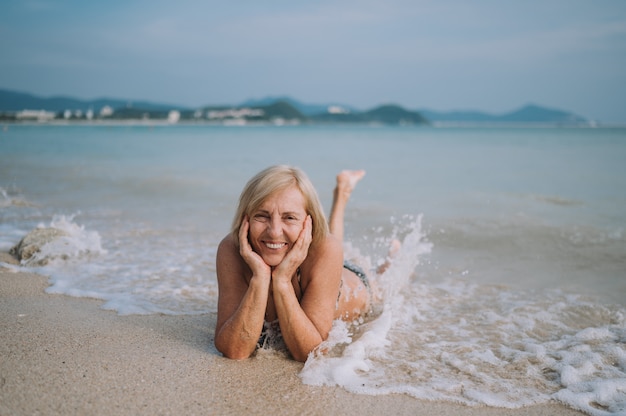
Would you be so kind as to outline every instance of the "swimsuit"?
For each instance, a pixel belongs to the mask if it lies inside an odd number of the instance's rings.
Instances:
[[[357,265],[347,260],[344,260],[344,262],[343,267],[357,275],[365,286],[365,287],[369,289],[369,281],[367,276],[363,269]]]
[[[344,260],[343,267],[357,275],[364,285],[368,290],[370,289],[369,280],[364,270],[359,266],[353,263],[348,260]],[[302,295],[301,277],[300,267],[297,270],[297,277],[298,283],[300,290],[300,292]],[[343,280],[342,278],[341,283],[339,297],[341,294],[341,288],[343,285]]]

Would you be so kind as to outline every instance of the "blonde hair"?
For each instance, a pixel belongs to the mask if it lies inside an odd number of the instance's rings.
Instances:
[[[234,217],[231,229],[232,236],[238,244],[240,228],[245,217],[258,209],[268,197],[279,191],[295,186],[302,194],[305,200],[305,212],[312,217],[312,248],[324,242],[329,234],[329,228],[316,190],[306,174],[300,168],[283,165],[276,165],[265,169],[251,178],[245,186],[239,198],[239,204]]]

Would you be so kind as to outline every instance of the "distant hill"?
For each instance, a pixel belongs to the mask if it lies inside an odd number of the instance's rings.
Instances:
[[[432,122],[453,123],[534,123],[557,124],[579,124],[588,122],[585,118],[572,113],[561,110],[545,108],[535,105],[528,105],[517,110],[505,114],[497,115],[474,111],[463,111],[437,112],[429,110],[419,110],[419,112]]]
[[[80,110],[84,112],[90,109],[97,112],[106,106],[116,109],[121,108],[135,108],[148,111],[186,110],[187,108],[175,105],[154,103],[145,101],[132,101],[119,99],[103,98],[92,100],[82,100],[70,97],[61,96],[45,97],[36,96],[32,94],[22,92],[18,92],[4,89],[0,89],[0,112],[11,112],[20,111],[25,109],[40,110],[59,112],[67,110],[75,111]]]
[[[273,95],[259,99],[249,99],[238,105],[244,107],[263,107],[279,102],[284,102],[289,104],[295,108],[305,116],[309,117],[327,113],[329,108],[341,108],[353,112],[357,110],[349,106],[338,103],[318,104],[307,104],[286,96],[273,97]]]
[[[84,118],[87,111],[92,110],[97,118],[131,120],[135,119],[146,120],[167,120],[170,111],[175,110],[180,113],[176,120],[188,121],[233,122],[323,122],[340,123],[344,122],[361,123],[404,124],[427,124],[427,120],[417,113],[392,105],[381,106],[365,112],[360,112],[349,107],[337,104],[324,104],[316,105],[304,104],[288,97],[269,97],[258,100],[249,100],[236,106],[209,106],[198,109],[190,109],[172,105],[142,101],[130,102],[118,99],[81,100],[68,97],[39,97],[31,94],[0,89],[0,112],[18,112],[26,109],[33,110],[43,110],[56,112],[58,118],[63,117],[62,113],[68,110],[74,112],[79,109],[83,114],[79,116],[70,115],[70,120]],[[115,112],[104,117],[99,114],[104,106],[110,106]]]
[[[261,99],[249,100],[240,105],[245,106],[266,105],[280,101],[289,103],[314,122],[341,123],[356,123],[375,122],[387,124],[422,124],[431,122],[435,123],[464,124],[503,124],[524,123],[569,125],[584,124],[588,122],[585,118],[570,112],[556,109],[552,109],[530,104],[514,111],[503,114],[491,114],[474,110],[462,111],[439,112],[425,109],[414,111],[408,110],[396,105],[385,105],[366,111],[361,111],[349,106],[338,104],[304,104],[288,97],[266,97]],[[330,111],[333,107],[336,111]]]
[[[420,113],[407,110],[397,105],[385,105],[374,108],[362,114],[369,120],[367,121],[378,122],[388,124],[427,124],[428,120],[421,115]]]
[[[280,102],[288,104],[297,109],[312,122],[331,123],[370,123],[393,124],[427,124],[429,121],[419,113],[405,109],[397,105],[383,105],[367,111],[359,111],[352,107],[336,103],[328,104],[304,104],[288,97],[266,97],[261,99],[249,100],[241,104],[243,106],[264,106]]]
[[[586,119],[570,112],[533,105],[529,105],[508,113],[496,115],[478,111],[461,111],[439,112],[425,109],[416,111],[409,110],[393,104],[384,105],[365,111],[361,111],[349,106],[335,103],[323,104],[306,104],[288,97],[269,97],[248,100],[236,106],[208,106],[201,108],[192,108],[162,103],[106,98],[91,100],[83,100],[64,96],[42,97],[27,93],[0,89],[0,120],[14,120],[16,116],[9,114],[25,110],[43,110],[57,113],[57,117],[62,117],[62,113],[69,109],[74,114],[83,114],[69,119],[84,117],[89,110],[98,118],[125,119],[149,119],[153,120],[168,119],[169,112],[173,110],[180,112],[179,120],[225,122],[235,121],[240,122],[275,122],[283,120],[299,122],[326,123],[375,123],[386,124],[419,125],[431,123],[454,124],[526,123],[536,123],[560,125],[572,125],[588,123]],[[101,111],[106,106],[114,110],[113,114],[102,116]]]
[[[306,119],[305,115],[304,115],[295,107],[288,102],[283,101],[279,101],[259,108],[263,110],[265,116],[269,119],[283,118],[289,120],[297,120],[302,121]]]
[[[412,124],[427,124],[430,122],[419,113],[410,111],[396,105],[383,105],[364,112],[328,112],[310,117],[313,121],[329,123],[368,123],[397,124],[405,125]]]

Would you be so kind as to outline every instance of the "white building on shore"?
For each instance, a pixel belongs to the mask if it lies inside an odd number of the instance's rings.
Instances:
[[[34,120],[42,122],[52,120],[56,118],[56,113],[54,112],[42,110],[34,110],[26,109],[16,113],[16,119],[22,121]]]
[[[175,110],[173,110],[168,113],[168,117],[167,119],[168,123],[172,124],[176,124],[180,119],[181,115],[179,111]]]

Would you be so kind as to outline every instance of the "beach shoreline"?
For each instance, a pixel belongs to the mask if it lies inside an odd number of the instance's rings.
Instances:
[[[406,395],[367,396],[354,394],[337,387],[319,387],[304,385],[298,376],[303,365],[276,353],[262,354],[243,362],[224,359],[213,346],[213,329],[216,317],[214,313],[199,315],[133,315],[123,316],[101,309],[102,301],[44,293],[48,283],[47,277],[29,273],[26,269],[18,271],[0,266],[0,407],[0,415],[62,414],[117,415],[122,414],[145,415],[164,414],[235,414],[316,415],[339,414],[371,415],[389,413],[400,415],[556,415],[563,416],[584,414],[556,403],[533,406],[513,410],[487,407],[472,407],[451,403],[421,401]],[[8,263],[4,254],[0,261]]]

